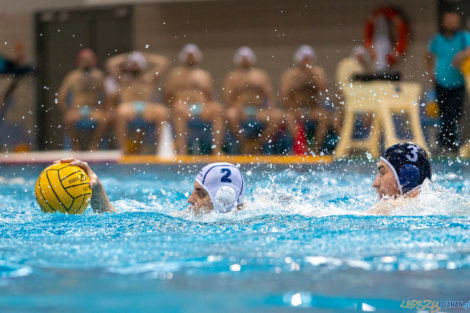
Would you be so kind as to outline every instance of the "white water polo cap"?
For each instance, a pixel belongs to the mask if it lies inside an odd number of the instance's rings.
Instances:
[[[222,213],[229,212],[234,209],[239,205],[243,203],[243,199],[245,186],[244,180],[242,175],[238,168],[234,164],[219,162],[221,163],[212,163],[205,166],[199,173],[196,178],[196,180],[206,191],[210,197],[215,211]]]

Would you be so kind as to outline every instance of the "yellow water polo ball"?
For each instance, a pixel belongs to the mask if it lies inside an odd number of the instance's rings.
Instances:
[[[75,214],[82,214],[86,209],[91,199],[92,191],[89,185],[89,178],[85,171],[77,166],[73,166],[67,163],[60,163],[51,165],[42,171],[36,183],[35,190],[36,199],[42,211],[48,213],[54,213],[58,211],[62,213]]]

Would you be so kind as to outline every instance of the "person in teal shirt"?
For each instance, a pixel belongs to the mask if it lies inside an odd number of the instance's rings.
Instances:
[[[437,98],[441,114],[441,126],[439,136],[439,145],[446,150],[453,152],[457,152],[460,144],[459,139],[459,131],[458,122],[463,110],[465,95],[465,83],[464,78],[460,70],[460,66],[465,59],[470,56],[470,33],[466,31],[460,30],[461,24],[461,19],[459,14],[455,12],[444,12],[441,21],[441,32],[433,37],[429,45],[429,52],[426,58],[427,68],[430,75],[431,79],[435,84]]]

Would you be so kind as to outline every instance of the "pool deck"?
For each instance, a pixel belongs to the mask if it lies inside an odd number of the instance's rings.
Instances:
[[[325,164],[334,162],[332,156],[291,156],[243,155],[200,156],[168,156],[146,155],[122,155],[120,151],[116,150],[110,151],[84,152],[62,151],[21,152],[19,153],[6,153],[0,154],[0,164],[49,164],[56,160],[66,158],[72,157],[92,163],[131,164],[192,164],[199,163],[228,162],[237,164],[250,164],[254,163],[271,164]]]

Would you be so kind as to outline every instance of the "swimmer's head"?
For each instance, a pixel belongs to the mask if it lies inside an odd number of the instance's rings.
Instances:
[[[76,64],[78,68],[84,69],[88,69],[96,67],[97,63],[97,59],[96,55],[92,49],[86,48],[81,50],[80,51],[77,56],[76,60]]]
[[[202,61],[202,53],[198,46],[192,43],[189,43],[184,46],[180,52],[178,57],[180,62],[186,65],[195,65]]]
[[[234,64],[239,67],[243,67],[247,68],[255,64],[256,62],[256,56],[254,52],[251,48],[247,47],[239,47],[241,48],[237,49],[234,55],[233,60]]]
[[[304,66],[313,65],[313,64],[316,60],[316,54],[314,50],[311,46],[307,45],[301,45],[296,51],[294,55],[294,63],[300,66]]]
[[[379,172],[374,180],[373,185],[380,197],[389,197],[394,198],[408,193],[419,188],[425,179],[431,179],[432,174],[430,162],[426,152],[423,148],[416,144],[405,142],[390,146],[382,155],[379,162],[378,167]]]
[[[193,211],[197,213],[213,210],[220,213],[225,213],[233,210],[243,203],[244,189],[244,180],[239,170],[235,165],[228,163],[212,163],[204,167],[199,173],[195,180],[194,189],[187,201],[191,204]]]
[[[128,55],[125,65],[125,70],[129,72],[135,73],[139,72],[144,71],[147,69],[148,64],[146,59],[143,53],[135,51]]]

